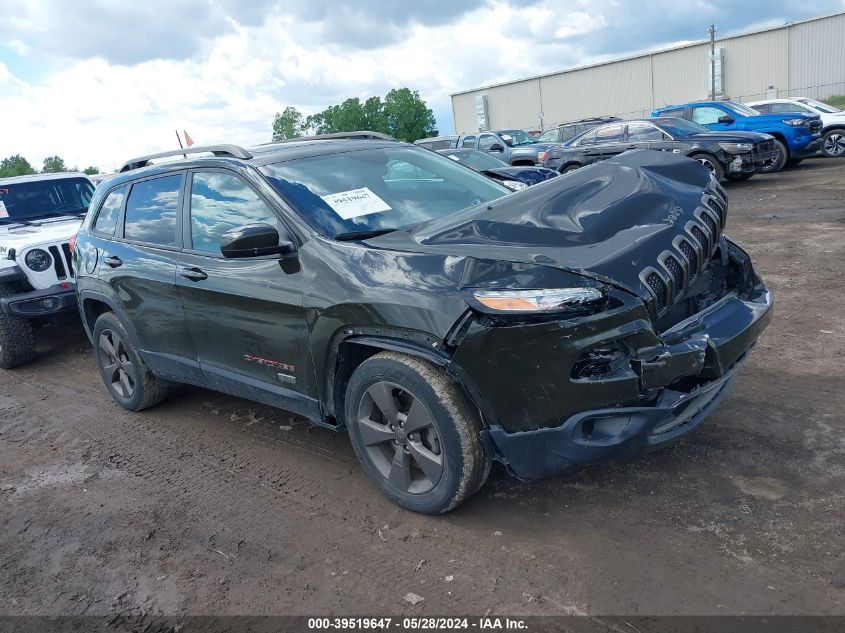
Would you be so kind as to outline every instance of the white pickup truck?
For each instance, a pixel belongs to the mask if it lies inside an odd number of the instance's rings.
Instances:
[[[78,318],[72,262],[72,239],[78,230],[94,191],[94,186],[83,173],[57,173],[0,178],[0,368],[12,368],[32,361],[35,356],[35,327],[45,323],[60,323],[66,320]]]

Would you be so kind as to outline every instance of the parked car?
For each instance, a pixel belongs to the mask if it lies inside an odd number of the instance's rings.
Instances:
[[[501,130],[497,131],[461,135],[454,147],[464,149],[475,149],[492,155],[511,165],[522,166],[541,165],[545,159],[546,153],[551,145],[547,143],[542,143],[523,130]]]
[[[666,151],[687,156],[699,162],[719,181],[725,178],[732,180],[746,180],[759,170],[770,164],[778,155],[771,135],[743,132],[713,132],[702,126],[679,118],[669,117],[623,121],[606,124],[593,129],[572,140],[567,145],[551,148],[544,166],[565,173],[634,149],[646,149]]]
[[[61,323],[77,318],[76,294],[73,287],[74,271],[71,265],[71,240],[76,233],[94,192],[94,187],[85,175],[80,173],[56,173],[0,178],[0,368],[8,369],[31,362],[36,356],[35,328],[46,323]]]
[[[714,131],[744,131],[770,134],[774,137],[778,156],[770,165],[761,170],[764,174],[780,171],[787,163],[796,164],[805,157],[814,155],[821,146],[821,121],[819,116],[803,114],[772,114],[764,115],[743,104],[727,101],[704,101],[684,105],[663,107],[654,111],[652,117],[666,116],[683,118],[704,126]]]
[[[612,116],[604,117],[588,118],[577,121],[566,123],[545,131],[539,135],[538,140],[542,142],[555,143],[565,143],[589,130],[605,123],[620,121],[619,117]]]
[[[696,427],[723,397],[771,316],[771,297],[743,249],[723,233],[728,205],[723,188],[697,163],[668,153],[635,151],[516,192],[431,151],[391,139],[343,139],[280,142],[248,150],[233,145],[177,150],[130,160],[118,176],[96,191],[74,250],[79,306],[106,389],[121,407],[137,411],[160,403],[173,383],[191,383],[294,411],[328,428],[347,431],[364,470],[390,499],[413,511],[445,513],[479,490],[496,459],[521,479],[532,479],[667,446]],[[189,158],[150,166],[147,162],[184,154]]]
[[[445,136],[431,137],[414,141],[414,144],[434,151],[456,147],[460,135],[449,135]]]
[[[747,105],[764,114],[772,114],[796,113],[816,115],[820,117],[822,125],[821,133],[822,137],[821,149],[823,154],[828,157],[840,157],[845,156],[845,112],[827,104],[811,99],[803,97],[778,99],[747,103]]]
[[[536,166],[510,166],[500,159],[480,151],[468,149],[445,149],[438,152],[443,155],[500,182],[511,190],[521,190],[528,186],[542,182],[558,175],[556,171]]]
[[[103,182],[115,175],[111,173],[101,173],[88,176],[89,179],[96,188]]]

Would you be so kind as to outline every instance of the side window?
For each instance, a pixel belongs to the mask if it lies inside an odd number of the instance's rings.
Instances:
[[[624,125],[611,125],[602,127],[597,130],[596,139],[596,144],[620,142],[623,140],[624,132]]]
[[[581,132],[586,130],[588,128],[581,129],[580,126],[571,125],[561,128],[561,141],[567,141],[575,137]]]
[[[559,129],[552,129],[544,132],[540,135],[538,140],[542,142],[557,142],[559,137]]]
[[[182,174],[138,182],[133,185],[126,204],[124,231],[124,239],[159,245],[176,246],[176,230],[179,196],[182,183]]]
[[[751,106],[753,109],[761,113],[770,113],[771,111],[771,105],[769,104],[757,104],[759,105],[755,105]]]
[[[721,109],[713,107],[703,106],[693,108],[692,121],[701,125],[705,125],[718,123],[718,118],[726,114]]]
[[[771,113],[813,113],[810,109],[797,104],[787,103],[770,103]]]
[[[474,136],[469,136],[465,137],[461,144],[462,149],[463,148],[474,148],[475,141],[476,137]]]
[[[210,253],[220,254],[220,237],[231,228],[256,223],[266,223],[279,230],[281,226],[276,215],[254,191],[238,177],[220,172],[197,172],[193,174],[191,189],[191,237],[193,250]]]
[[[119,214],[125,198],[128,187],[124,186],[109,193],[102,204],[99,211],[93,226],[95,231],[111,236],[114,234]]]
[[[596,143],[596,139],[597,129],[589,132],[576,143],[580,146],[594,145]]]
[[[493,144],[497,144],[502,145],[502,143],[496,136],[489,134],[483,134],[480,136],[478,149],[481,151],[489,151]]]
[[[628,125],[628,138],[630,142],[649,142],[660,141],[664,139],[664,135],[663,132],[651,125],[644,123],[632,123]]]

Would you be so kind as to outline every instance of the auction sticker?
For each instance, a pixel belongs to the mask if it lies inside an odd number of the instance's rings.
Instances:
[[[9,216],[8,212],[3,201],[1,199],[0,202],[0,218],[8,218]]]
[[[347,220],[362,216],[392,210],[389,205],[367,187],[340,192],[320,197],[343,219]]]

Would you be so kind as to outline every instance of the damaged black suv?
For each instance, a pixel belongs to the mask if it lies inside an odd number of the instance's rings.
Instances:
[[[333,429],[346,429],[364,470],[391,499],[414,511],[438,513],[455,507],[482,486],[495,459],[519,478],[532,479],[593,463],[624,458],[671,443],[694,428],[720,401],[770,317],[772,300],[744,251],[724,234],[728,201],[723,190],[697,161],[660,152],[635,151],[516,193],[436,153],[370,132],[270,144],[247,150],[232,145],[182,150],[131,160],[96,193],[75,244],[78,302],[106,388],[121,406],[135,411],[160,403],[173,383],[190,383],[287,409]]]

